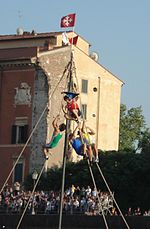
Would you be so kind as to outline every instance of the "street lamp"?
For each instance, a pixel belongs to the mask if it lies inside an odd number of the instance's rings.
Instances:
[[[35,187],[35,181],[37,180],[38,174],[36,170],[35,169],[32,175],[33,183]]]
[[[36,170],[35,169],[32,175],[33,183],[35,187],[35,181],[37,180],[38,174]],[[32,215],[35,215],[34,202],[34,195],[33,193],[32,200]],[[34,188],[34,187],[33,186],[33,188]]]

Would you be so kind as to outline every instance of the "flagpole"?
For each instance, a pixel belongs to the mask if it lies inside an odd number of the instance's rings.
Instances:
[[[72,49],[73,43],[73,39],[74,35],[75,25],[72,30],[72,34],[71,45],[71,51]]]
[[[72,36],[71,49],[72,51],[73,41],[74,34],[75,28],[75,23],[74,21],[74,26],[72,28]],[[76,18],[76,16],[74,17]],[[75,19],[75,20],[76,20],[77,19]]]

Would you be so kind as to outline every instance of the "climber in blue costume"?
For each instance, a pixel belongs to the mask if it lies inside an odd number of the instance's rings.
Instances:
[[[88,156],[90,162],[92,162],[92,156],[91,151],[88,150],[87,146],[87,142],[85,141],[84,140],[82,136],[82,134],[80,126],[79,125],[81,124],[79,124],[72,133],[69,134],[69,141],[72,147],[78,155],[85,157]],[[78,134],[76,137],[76,133],[78,129]]]

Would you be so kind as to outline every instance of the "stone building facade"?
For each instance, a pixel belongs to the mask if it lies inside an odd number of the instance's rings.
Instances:
[[[10,177],[9,182],[23,181],[26,176],[35,169],[40,171],[44,162],[43,149],[43,144],[49,141],[52,134],[52,120],[58,114],[60,114],[60,122],[64,122],[64,116],[61,108],[63,101],[63,92],[67,90],[68,74],[67,66],[71,59],[71,54],[73,51],[73,59],[74,63],[73,74],[75,84],[80,94],[79,102],[84,114],[87,124],[96,131],[95,139],[98,149],[105,150],[118,150],[120,106],[121,89],[123,82],[101,65],[90,55],[89,51],[90,44],[79,35],[77,45],[64,45],[62,41],[62,32],[55,33],[43,33],[37,34],[29,33],[25,33],[21,35],[14,35],[0,36],[0,152],[1,156],[0,165],[1,170],[0,183],[2,185],[18,159],[17,163]],[[64,144],[64,139],[61,139],[59,146],[52,151],[48,163],[48,167],[55,165],[61,165],[62,163]],[[68,37],[72,37],[72,32],[67,32]],[[74,123],[71,127],[74,128]]]

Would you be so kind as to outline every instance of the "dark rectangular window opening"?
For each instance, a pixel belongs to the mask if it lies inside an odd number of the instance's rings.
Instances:
[[[81,92],[84,93],[88,93],[88,80],[86,80],[82,79],[82,87]]]
[[[17,182],[22,183],[23,179],[23,163],[20,163],[16,164],[14,171],[14,182]]]
[[[28,125],[19,125],[21,126],[17,125],[13,125],[12,128],[12,138],[11,143],[14,144],[21,144],[26,143],[26,142],[28,138]]]

